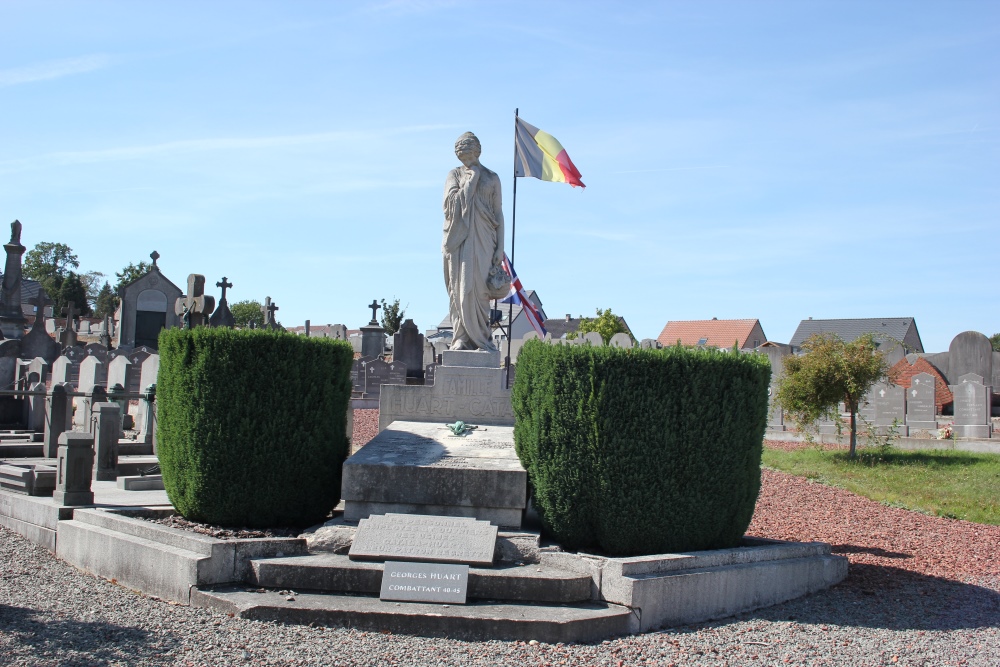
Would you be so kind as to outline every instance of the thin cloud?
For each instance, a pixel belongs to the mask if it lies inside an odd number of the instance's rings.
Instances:
[[[645,173],[660,172],[683,171],[695,170],[716,169],[726,169],[731,167],[728,165],[712,165],[708,166],[697,166],[687,167],[665,168],[616,171],[611,173],[625,174],[630,173]]]
[[[0,87],[56,79],[61,77],[90,72],[107,67],[111,61],[110,57],[104,54],[95,54],[85,56],[48,61],[23,67],[0,70]]]
[[[458,128],[456,125],[418,125],[367,131],[339,131],[308,134],[261,137],[213,138],[174,141],[148,145],[113,148],[88,151],[67,151],[51,153],[29,158],[0,162],[0,173],[7,173],[28,168],[134,160],[151,157],[204,152],[282,148],[306,145],[370,141],[398,135]]]

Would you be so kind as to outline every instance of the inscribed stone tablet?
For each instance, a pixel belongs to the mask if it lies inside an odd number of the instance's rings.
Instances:
[[[899,386],[881,386],[874,389],[873,396],[875,407],[875,425],[892,425],[894,421],[900,424],[904,423],[905,417],[905,389]]]
[[[976,383],[975,378],[980,376],[974,376],[973,381],[965,381],[951,387],[954,395],[954,413],[956,425],[988,425],[990,421],[990,402],[986,387],[980,381]]]
[[[911,385],[906,395],[907,423],[925,422],[929,423],[935,421],[936,414],[935,393],[935,378],[927,373],[919,373],[911,378]]]
[[[375,396],[380,395],[381,385],[389,383],[389,364],[379,358],[365,363],[365,394]]]
[[[458,563],[477,565],[492,565],[498,528],[485,521],[465,518],[399,514],[374,515],[360,521],[349,555],[352,560],[389,560]]]
[[[448,604],[465,604],[467,597],[469,565],[461,565],[386,561],[381,584],[380,600],[391,600],[414,601]]]
[[[365,387],[364,362],[358,358],[352,363],[351,372],[352,391],[359,394],[364,393]]]

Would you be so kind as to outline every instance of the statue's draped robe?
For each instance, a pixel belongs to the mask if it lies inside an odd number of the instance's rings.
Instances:
[[[479,165],[479,177],[474,179],[470,169],[461,166],[449,172],[446,180],[444,198],[444,213],[445,217],[443,247],[444,277],[449,296],[449,308],[453,330],[451,349],[496,349],[491,337],[489,298],[487,292],[487,279],[498,245],[503,243],[503,220],[501,204],[501,185],[497,174]]]

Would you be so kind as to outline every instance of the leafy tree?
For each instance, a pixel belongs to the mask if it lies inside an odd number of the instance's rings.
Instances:
[[[96,317],[103,318],[108,315],[113,316],[118,304],[118,299],[115,295],[108,281],[105,281],[98,293],[95,300],[94,309]]]
[[[627,329],[621,317],[613,313],[610,308],[603,311],[598,307],[595,318],[583,318],[576,332],[568,334],[566,338],[573,339],[591,332],[596,332],[600,334],[603,340],[605,345],[609,344],[611,338],[617,333],[627,333],[631,334]]]
[[[1000,351],[1000,333],[994,333],[990,338],[991,345],[994,351]]]
[[[79,267],[79,262],[77,257],[69,246],[61,243],[49,242],[40,242],[31,250],[26,253],[22,270],[24,276],[43,283],[54,277],[65,278],[69,271]]]
[[[380,320],[381,324],[387,335],[391,336],[398,331],[405,316],[405,307],[400,309],[400,300],[395,297],[393,302],[388,304],[385,299],[381,299],[382,313]]]
[[[868,333],[847,344],[835,334],[816,334],[802,344],[805,355],[785,357],[783,375],[778,382],[776,401],[798,425],[805,426],[824,416],[837,419],[836,409],[839,402],[844,401],[850,413],[850,458],[856,458],[857,434],[857,414],[860,402],[868,391],[878,382],[891,381],[890,368],[884,352],[879,351],[875,335]]]
[[[96,300],[99,294],[105,274],[95,271],[90,271],[79,275],[80,280],[84,286],[88,302],[92,308],[96,307]]]
[[[69,246],[61,243],[49,242],[40,242],[31,250],[26,253],[22,268],[22,272],[25,277],[39,282],[46,293],[52,298],[54,303],[58,303],[58,294],[69,271],[79,267],[79,262],[77,257]]]
[[[131,263],[120,271],[114,274],[118,280],[113,289],[116,295],[120,294],[122,288],[149,272],[151,264],[141,260],[138,265]]]
[[[245,329],[250,327],[252,323],[259,328],[263,326],[265,320],[264,319],[261,302],[254,300],[244,300],[230,305],[230,309],[233,315],[236,327]]]
[[[75,307],[79,309],[79,315],[89,315],[92,311],[87,299],[87,295],[85,287],[80,277],[76,273],[71,271],[61,283],[57,293],[53,298],[54,306],[54,313],[58,316],[69,302],[73,302]]]

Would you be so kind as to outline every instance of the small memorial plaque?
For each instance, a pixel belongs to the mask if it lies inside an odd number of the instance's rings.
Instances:
[[[352,560],[385,560],[463,563],[474,565],[492,565],[498,528],[488,522],[469,518],[399,514],[386,514],[369,517],[360,521],[349,555]]]
[[[467,597],[469,565],[462,565],[427,563],[412,563],[387,561],[384,568],[381,586],[380,599],[385,600],[415,601],[448,604],[465,604]]]

